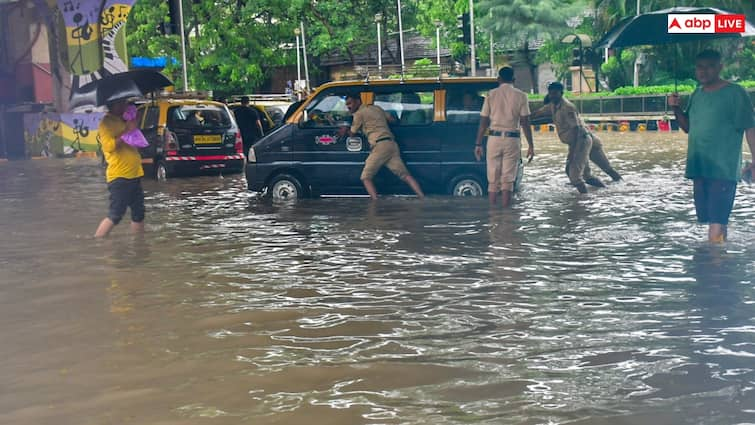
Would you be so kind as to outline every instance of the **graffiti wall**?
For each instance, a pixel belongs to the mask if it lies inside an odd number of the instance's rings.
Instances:
[[[71,91],[69,103],[72,110],[79,108],[92,106],[94,99],[91,94],[80,90],[86,84],[110,75],[128,71],[125,32],[125,24],[135,0],[56,0],[65,25],[66,45],[64,61],[71,76]]]
[[[62,53],[63,64],[71,74],[69,104],[72,111],[90,109],[95,106],[95,97],[90,93],[83,93],[80,88],[90,82],[128,70],[125,29],[127,19],[135,0],[51,0],[57,3],[57,8],[60,13],[65,30],[66,47]],[[47,157],[72,156],[79,152],[94,152],[98,151],[97,128],[104,113],[74,113],[32,113],[24,115],[24,137],[27,155],[33,157],[41,156]]]
[[[100,121],[105,113],[71,114],[43,113],[36,114],[25,114],[24,119],[24,136],[28,155],[34,157],[40,156],[49,157],[72,156],[79,152],[94,152],[98,151],[97,130]]]

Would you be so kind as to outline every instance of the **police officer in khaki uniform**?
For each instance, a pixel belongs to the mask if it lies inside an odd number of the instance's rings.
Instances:
[[[361,131],[366,136],[371,147],[371,152],[366,160],[363,171],[360,177],[367,191],[372,199],[377,199],[378,193],[372,180],[379,170],[384,165],[397,176],[409,185],[418,197],[423,198],[424,194],[416,180],[412,177],[401,158],[398,146],[388,125],[387,116],[384,110],[375,105],[363,105],[359,94],[349,94],[346,98],[346,105],[353,118],[351,128],[343,127],[339,130],[339,136],[343,137],[347,134],[354,135]]]
[[[514,69],[507,66],[500,69],[498,77],[499,87],[490,91],[483,104],[475,148],[475,156],[479,162],[484,154],[482,143],[484,136],[488,133],[487,150],[487,165],[488,193],[490,204],[495,206],[500,193],[504,209],[510,205],[519,164],[521,157],[521,132],[524,132],[528,145],[527,157],[531,160],[534,156],[534,148],[531,128],[529,121],[530,111],[526,94],[513,86],[514,76]]]
[[[589,165],[590,159],[615,181],[621,180],[621,176],[612,167],[604,152],[600,139],[589,131],[580,117],[574,104],[563,98],[563,85],[559,82],[553,82],[548,87],[548,103],[541,108],[534,112],[533,116],[546,116],[550,115],[557,129],[559,139],[569,147],[567,159],[567,171],[571,184],[575,186],[580,193],[587,193],[586,183],[598,187],[605,187],[602,181],[596,177],[592,176]]]

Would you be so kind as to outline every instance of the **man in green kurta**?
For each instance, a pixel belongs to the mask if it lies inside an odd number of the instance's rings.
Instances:
[[[740,169],[742,158],[742,140],[745,133],[751,153],[755,153],[755,118],[751,101],[747,93],[741,86],[721,79],[720,74],[723,67],[720,54],[712,50],[706,50],[697,55],[695,65],[695,75],[700,84],[690,97],[686,110],[682,109],[678,93],[669,97],[668,102],[673,109],[680,128],[689,134],[685,177],[693,180],[694,200],[698,221],[709,225],[709,242],[719,243],[726,240],[728,220],[733,206],[737,182],[740,178]],[[755,164],[741,171],[755,177]]]

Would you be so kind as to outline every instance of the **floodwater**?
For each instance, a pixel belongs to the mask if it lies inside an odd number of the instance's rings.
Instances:
[[[603,134],[608,155],[627,180],[581,197],[565,184],[563,145],[536,133],[537,157],[526,169],[523,192],[510,212],[490,211],[485,200],[394,197],[371,203],[365,199],[321,199],[279,206],[246,194],[242,175],[197,177],[160,183],[147,181],[148,234],[134,238],[123,224],[104,242],[90,237],[106,209],[106,188],[100,167],[92,160],[0,163],[0,424],[309,424],[742,424],[755,422],[755,187],[740,187],[731,223],[730,240],[723,248],[706,245],[706,229],[694,223],[690,184],[683,179],[684,141],[680,134]]]

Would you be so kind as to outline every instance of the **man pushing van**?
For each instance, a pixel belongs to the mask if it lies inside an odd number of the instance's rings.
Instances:
[[[346,105],[353,118],[351,127],[341,127],[338,133],[340,137],[348,135],[354,136],[361,131],[367,138],[371,148],[371,152],[365,162],[364,168],[360,177],[366,190],[372,199],[377,199],[378,195],[374,184],[373,179],[381,167],[385,166],[392,172],[411,187],[418,197],[423,199],[424,195],[419,185],[409,172],[401,158],[398,146],[388,124],[386,113],[383,109],[375,105],[368,105],[362,104],[360,93],[350,94],[346,97]]]

